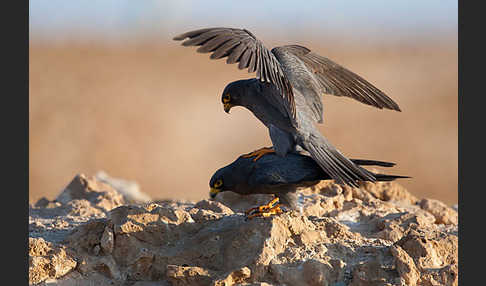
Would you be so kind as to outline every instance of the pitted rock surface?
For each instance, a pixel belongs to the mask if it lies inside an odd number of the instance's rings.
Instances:
[[[344,187],[327,180],[298,192],[301,211],[287,212],[278,216],[245,220],[244,210],[269,202],[272,197],[267,195],[241,196],[230,192],[220,193],[215,199],[193,202],[169,200],[151,201],[137,189],[136,196],[130,196],[97,179],[78,174],[54,202],[43,198],[29,208],[29,281],[32,285],[266,285],[458,285],[458,223],[456,210],[436,200],[416,198],[396,182],[361,184],[359,188]],[[143,197],[139,202],[134,197]]]

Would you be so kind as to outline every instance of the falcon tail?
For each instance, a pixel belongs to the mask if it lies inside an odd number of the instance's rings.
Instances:
[[[395,163],[389,162],[372,160],[360,159],[350,159],[352,162],[358,165],[363,166],[368,166],[372,165],[375,166],[388,167],[392,167],[396,165]]]
[[[374,166],[387,167],[391,167],[395,166],[395,163],[389,162],[372,160],[360,159],[350,159],[352,162],[358,165],[363,166]],[[383,174],[373,173],[373,174],[376,179],[376,181],[392,181],[396,179],[403,178],[412,178],[408,176],[393,175],[389,175]]]
[[[375,182],[377,179],[373,173],[357,165],[343,155],[333,146],[319,133],[314,132],[308,140],[304,140],[301,144],[310,154],[311,156],[326,173],[339,184],[345,184],[354,187],[358,187],[357,181],[368,181]],[[363,165],[369,165],[372,161],[368,160],[362,160]],[[373,161],[374,163],[381,163],[381,165],[387,165],[386,162]]]
[[[412,178],[408,176],[391,175],[381,174],[374,174],[375,177],[377,181],[394,181],[395,179],[404,178]]]

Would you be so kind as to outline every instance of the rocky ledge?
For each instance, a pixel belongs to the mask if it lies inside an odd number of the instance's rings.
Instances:
[[[29,283],[33,285],[271,285],[458,285],[458,211],[436,200],[416,198],[396,182],[364,183],[358,188],[342,187],[330,181],[324,181],[313,187],[299,191],[302,212],[285,213],[279,216],[246,220],[243,211],[251,207],[268,202],[271,197],[263,195],[243,197],[233,193],[220,193],[215,199],[196,202],[168,200],[164,201],[152,201],[132,184],[111,178],[105,174],[89,178],[83,175],[77,175],[53,202],[43,198],[29,208]]]

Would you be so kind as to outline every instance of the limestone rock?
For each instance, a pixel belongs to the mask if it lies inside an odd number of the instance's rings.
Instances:
[[[266,195],[240,196],[229,192],[221,193],[213,200],[202,200],[196,203],[170,200],[130,204],[117,190],[95,178],[89,179],[81,175],[76,177],[55,201],[42,200],[29,208],[29,284],[48,285],[85,285],[87,281],[94,285],[209,285],[213,286],[234,285],[457,285],[458,247],[457,220],[451,219],[450,209],[434,201],[417,199],[396,183],[365,184],[358,188],[345,187],[326,181],[299,191],[299,203],[302,211],[287,212],[278,216],[246,220],[243,211],[267,202],[273,197]]]
[[[437,224],[457,224],[458,220],[458,215],[457,211],[441,202],[437,200],[431,199],[422,199],[419,204],[421,208],[430,213],[435,217]]]
[[[29,284],[35,284],[43,281],[49,278],[58,278],[64,276],[76,267],[76,261],[68,254],[67,254],[64,246],[55,246],[41,238],[29,238]]]
[[[412,286],[417,285],[417,281],[419,280],[419,273],[412,258],[408,254],[408,253],[399,246],[390,246],[390,250],[396,261],[396,268],[401,278],[405,281],[406,285]]]
[[[134,181],[130,181],[122,179],[112,177],[103,171],[96,172],[95,178],[100,181],[111,186],[122,195],[124,200],[126,203],[135,204],[147,203],[151,201],[151,197],[141,191],[139,185]]]
[[[100,181],[95,178],[87,178],[85,175],[81,174],[75,177],[61,193],[56,199],[56,201],[66,205],[69,201],[83,199],[88,201],[93,205],[105,211],[108,211],[125,203],[122,194],[109,185]]]

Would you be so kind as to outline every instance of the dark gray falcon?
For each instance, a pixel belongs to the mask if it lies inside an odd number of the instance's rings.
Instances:
[[[250,32],[244,29],[224,28],[206,28],[185,33],[174,37],[174,41],[188,39],[181,44],[185,46],[200,46],[197,51],[203,53],[212,53],[210,59],[217,59],[226,57],[229,64],[238,63],[238,69],[248,68],[248,72],[256,72],[256,78],[232,82],[225,87],[222,96],[224,110],[228,113],[233,106],[242,106],[247,108],[264,124],[268,126],[273,148],[263,148],[248,155],[257,158],[266,153],[275,152],[282,157],[290,152],[297,152],[304,148],[325,172],[338,183],[356,186],[356,181],[362,180],[375,181],[373,174],[357,166],[343,155],[324,137],[320,133],[315,124],[323,122],[323,110],[320,96],[324,94],[351,97],[363,103],[379,108],[384,108],[400,111],[398,105],[382,92],[361,77],[326,58],[318,55],[303,46],[291,45],[276,47],[270,51]]]
[[[241,156],[236,160],[230,164],[216,171],[211,178],[209,183],[210,189],[210,195],[213,199],[218,193],[226,191],[232,191],[242,195],[257,194],[274,194],[276,198],[266,205],[251,209],[247,213],[250,218],[256,216],[267,216],[281,213],[280,205],[284,205],[293,210],[297,209],[297,195],[295,192],[298,188],[311,186],[322,180],[332,179],[329,175],[322,170],[312,158],[306,155],[294,153],[290,153],[283,157],[273,154],[267,154],[263,156],[257,161],[247,157]],[[394,163],[370,160],[366,160],[350,159],[357,165],[373,165],[385,167],[391,167],[395,165]],[[377,181],[390,181],[400,178],[409,178],[407,177],[372,173]]]

